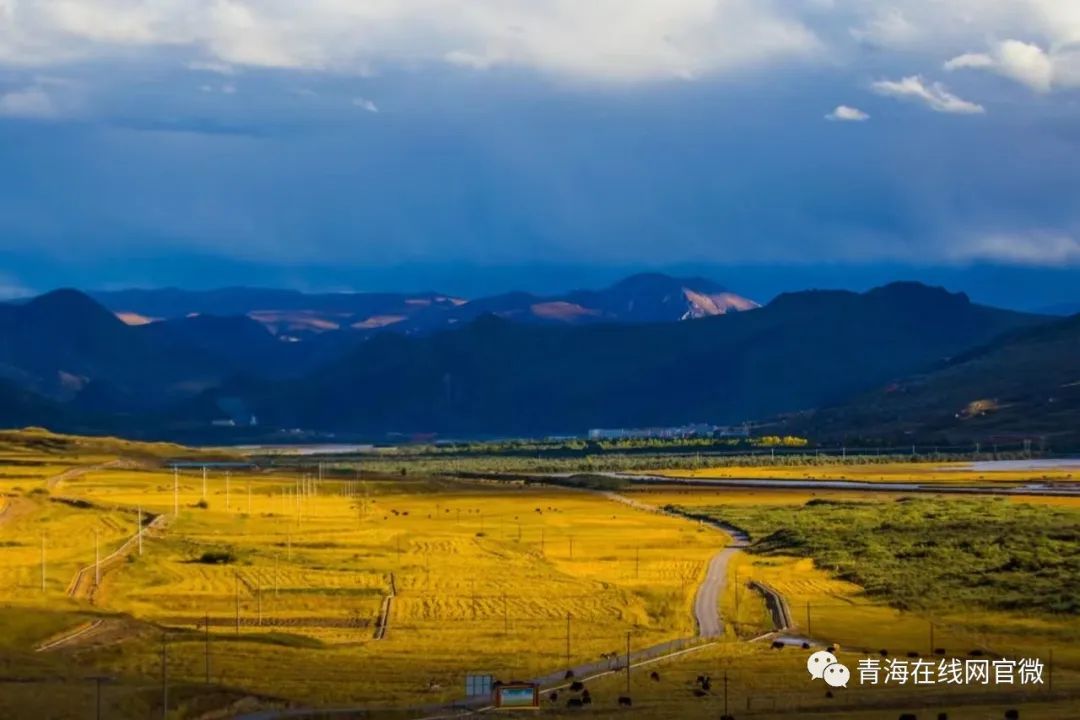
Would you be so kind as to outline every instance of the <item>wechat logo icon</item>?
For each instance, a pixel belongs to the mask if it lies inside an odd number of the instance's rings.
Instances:
[[[850,670],[844,665],[839,663],[836,657],[831,652],[819,651],[812,654],[807,661],[807,669],[812,679],[822,679],[830,686],[835,688],[846,687],[850,679]]]

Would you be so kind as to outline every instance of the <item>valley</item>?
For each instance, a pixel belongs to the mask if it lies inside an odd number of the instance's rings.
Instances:
[[[753,718],[829,709],[830,704],[902,707],[917,697],[910,692],[856,688],[839,704],[803,682],[799,649],[774,650],[769,639],[788,634],[839,645],[845,658],[888,648],[892,655],[989,652],[1010,657],[1054,655],[1054,688],[1034,697],[1003,687],[971,694],[942,689],[942,705],[1017,704],[1042,712],[1080,692],[1076,610],[1053,600],[1070,597],[1073,569],[1035,586],[1018,575],[1006,594],[969,596],[911,564],[901,577],[934,584],[935,595],[913,589],[919,605],[875,589],[874,573],[896,574],[876,552],[864,557],[854,574],[821,528],[842,527],[870,539],[875,532],[816,514],[834,512],[901,524],[898,538],[926,535],[918,526],[934,516],[981,517],[972,537],[1003,532],[1026,539],[992,522],[1016,522],[1073,550],[1077,498],[954,499],[944,496],[907,503],[902,494],[740,489],[629,485],[612,493],[504,478],[470,479],[443,474],[374,472],[327,456],[269,463],[228,452],[35,433],[5,434],[0,479],[0,624],[4,628],[2,715],[35,698],[44,717],[62,717],[93,689],[86,676],[108,677],[102,691],[108,717],[161,717],[163,666],[170,718],[308,717],[301,708],[357,707],[377,717],[422,717],[463,698],[465,673],[489,672],[504,680],[537,679],[556,688],[568,664],[589,681],[598,715],[617,714],[627,637],[631,644],[631,696],[657,717],[712,717],[723,700],[717,688],[696,697],[689,675],[729,676],[728,701]],[[750,530],[749,547],[730,550],[732,536],[703,520],[714,517]],[[761,586],[773,589],[790,608],[791,624],[778,629]],[[824,545],[772,540],[779,528],[819,535]],[[715,603],[716,629],[701,623],[703,596]],[[560,716],[566,702],[551,702],[544,693],[544,715]],[[754,470],[720,465],[714,473]],[[708,570],[722,552],[727,561]]]

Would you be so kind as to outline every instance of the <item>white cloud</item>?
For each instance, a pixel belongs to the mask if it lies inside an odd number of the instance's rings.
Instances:
[[[1026,85],[1036,91],[1045,92],[1053,88],[1055,72],[1054,61],[1040,46],[1015,40],[1007,40],[995,44],[989,53],[969,53],[954,58],[945,63],[945,69],[951,71],[961,69],[987,69]]]
[[[132,49],[155,47],[184,48],[198,61],[191,68],[216,72],[246,66],[363,72],[372,64],[415,66],[430,63],[465,65],[476,68],[515,66],[575,79],[628,82],[699,76],[733,71],[779,60],[812,56],[823,47],[814,32],[782,0],[408,0],[309,0],[303,3],[281,0],[56,0],[45,2],[0,1],[7,18],[0,26],[0,64],[49,64],[110,55],[130,57]]]
[[[848,122],[860,122],[868,120],[871,116],[858,108],[844,105],[839,105],[831,112],[825,116],[826,120]]]
[[[194,61],[187,64],[188,69],[199,72],[205,72],[228,76],[236,75],[237,70],[231,65],[216,61]]]
[[[860,26],[853,28],[848,32],[857,40],[870,45],[890,47],[902,47],[913,43],[919,39],[921,35],[919,29],[909,21],[901,10],[894,7],[883,10]]]
[[[0,116],[23,118],[48,118],[56,116],[59,112],[50,94],[40,87],[29,87],[9,92],[0,96]]]
[[[371,100],[366,98],[358,97],[352,100],[352,105],[371,113],[378,113],[380,108]]]
[[[985,53],[966,53],[948,60],[942,67],[947,71],[953,71],[961,69],[981,69],[993,67],[995,60]]]
[[[231,95],[236,93],[237,89],[235,85],[231,83],[224,83],[220,85],[203,84],[198,87],[203,93],[218,93],[226,95]]]
[[[952,253],[953,259],[967,261],[985,261],[1040,266],[1059,266],[1080,264],[1080,240],[1067,234],[1047,232],[1033,232],[1018,234],[991,234],[978,237],[961,245]]]
[[[977,114],[985,112],[985,108],[977,103],[965,100],[953,94],[940,82],[927,83],[922,76],[907,76],[899,81],[885,80],[874,82],[871,87],[877,94],[902,99],[910,99],[922,102],[935,111],[953,114]]]

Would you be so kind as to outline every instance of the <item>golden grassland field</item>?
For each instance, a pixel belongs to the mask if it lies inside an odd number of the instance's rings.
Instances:
[[[725,538],[680,520],[641,512],[593,495],[567,490],[426,480],[327,482],[298,496],[296,477],[232,473],[227,498],[224,473],[211,471],[203,509],[201,472],[187,470],[179,478],[180,515],[146,536],[142,556],[135,552],[103,577],[91,600],[68,598],[65,593],[78,567],[93,565],[95,532],[104,556],[136,534],[138,507],[148,516],[173,513],[173,477],[169,471],[94,467],[45,491],[49,477],[2,488],[21,509],[0,526],[0,599],[8,612],[37,617],[46,633],[23,640],[40,641],[63,626],[57,612],[125,616],[124,642],[78,648],[78,662],[126,679],[157,677],[160,641],[148,623],[193,631],[208,614],[211,620],[211,679],[219,684],[311,704],[443,701],[459,696],[466,671],[489,671],[504,677],[531,677],[565,665],[567,614],[571,618],[571,661],[592,660],[623,645],[627,630],[642,646],[693,634],[690,604],[706,562]],[[203,679],[205,644],[201,633],[178,634],[170,648],[171,675],[178,681]],[[374,623],[392,581],[396,592],[386,639],[374,640]],[[41,592],[41,537],[45,538],[46,584]],[[202,562],[204,556],[229,558],[222,564]]]
[[[808,466],[792,466],[785,463],[714,467],[695,469],[671,469],[659,471],[653,474],[674,478],[693,479],[752,479],[757,478],[799,480],[844,480],[889,483],[935,483],[985,485],[1039,482],[1069,483],[1080,482],[1080,470],[1075,468],[999,469],[980,469],[967,462],[942,462],[837,463]]]
[[[709,524],[628,506],[596,493],[567,488],[420,476],[374,477],[342,472],[319,481],[294,469],[209,468],[188,467],[175,477],[162,460],[178,457],[204,462],[233,457],[166,446],[0,432],[0,676],[0,717],[71,718],[85,717],[93,696],[88,676],[107,675],[104,717],[160,717],[161,648],[166,630],[172,718],[216,717],[222,707],[291,705],[384,707],[386,717],[418,717],[393,708],[442,704],[461,697],[467,672],[487,672],[503,679],[528,679],[571,665],[625,651],[627,632],[635,649],[696,635],[692,605],[710,559],[730,542],[728,536]],[[726,588],[719,601],[726,632],[714,645],[656,665],[661,681],[650,681],[645,667],[631,674],[636,713],[643,717],[717,717],[723,701],[716,686],[703,698],[689,689],[696,675],[730,673],[730,703],[755,715],[850,709],[805,683],[804,654],[745,641],[772,629],[769,611],[749,581],[767,582],[788,598],[797,632],[840,645],[847,654],[887,647],[894,653],[980,648],[1043,655],[1055,649],[1057,693],[1079,691],[1076,616],[949,608],[900,610],[806,556],[739,552],[728,562]],[[650,506],[676,505],[690,510],[796,508],[815,498],[856,500],[858,493],[653,488],[623,493]],[[624,688],[621,674],[590,683],[598,699],[593,716],[618,711],[614,700]],[[34,649],[79,627],[92,628],[85,637],[41,653]],[[901,705],[911,699],[858,690],[848,700]],[[1066,699],[1048,695],[1023,717],[1046,717]],[[970,698],[951,697],[953,718],[979,717]],[[102,562],[100,583],[94,583],[95,540]],[[376,626],[387,606],[389,622],[381,639]],[[545,714],[562,715],[563,702],[546,704]],[[140,512],[146,531],[137,549]]]

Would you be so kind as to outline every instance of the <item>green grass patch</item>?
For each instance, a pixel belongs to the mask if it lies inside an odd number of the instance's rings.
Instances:
[[[750,551],[762,555],[790,555],[813,558],[817,566],[864,587],[869,595],[881,598],[900,608],[929,610],[977,608],[1080,615],[1080,511],[1012,503],[1002,499],[943,500],[906,498],[889,502],[850,503],[813,500],[800,507],[720,506],[693,509],[693,514],[710,516],[747,530],[754,541]]]

